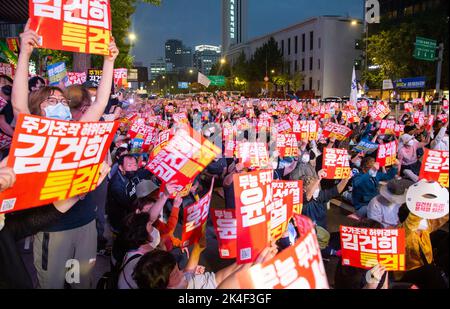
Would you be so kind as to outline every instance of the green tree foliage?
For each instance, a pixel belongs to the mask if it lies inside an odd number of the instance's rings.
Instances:
[[[252,77],[253,81],[259,81],[263,80],[267,73],[273,69],[277,71],[282,71],[283,65],[283,59],[281,51],[278,47],[278,44],[272,36],[264,45],[257,49],[250,60],[248,64],[248,74]]]

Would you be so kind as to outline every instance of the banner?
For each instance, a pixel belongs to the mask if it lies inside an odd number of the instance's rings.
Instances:
[[[68,84],[71,85],[81,85],[86,82],[86,73],[84,72],[81,73],[77,72],[67,72],[68,80]]]
[[[212,219],[217,237],[220,258],[225,259],[232,259],[236,258],[237,238],[237,227],[235,211],[234,209],[214,209],[211,214]]]
[[[380,164],[380,167],[385,167],[394,165],[397,159],[397,144],[396,140],[386,144],[380,144],[378,150],[376,161]]]
[[[375,106],[370,112],[369,114],[373,120],[381,120],[391,113],[390,107],[384,104],[379,103],[375,105]]]
[[[442,187],[449,188],[449,151],[444,151],[432,150],[425,148],[424,150],[425,152],[423,158],[420,172],[419,179],[424,179],[430,181],[437,181]]]
[[[147,169],[163,182],[167,183],[172,181],[176,181],[178,187],[177,191],[181,191],[187,184],[193,181],[195,177],[205,169],[214,158],[221,153],[220,149],[206,139],[199,133],[190,128],[188,130],[184,129],[179,129],[169,141],[155,156],[146,167]]]
[[[387,271],[405,271],[405,246],[406,242],[404,229],[376,229],[341,226],[340,231],[342,254],[342,265],[366,269],[371,269],[379,263],[386,267]]]
[[[92,191],[96,188],[101,165],[117,130],[118,123],[111,122],[87,123],[62,121],[35,116],[21,114],[18,119],[8,162],[8,167],[13,167],[17,177],[14,187],[0,194],[2,202],[0,212],[16,211],[48,204]]]
[[[349,165],[350,156],[347,151],[348,150],[344,149],[324,148],[323,161],[323,165],[324,169],[327,174],[326,179],[346,179],[350,177],[351,172],[350,163]]]
[[[237,263],[241,264],[254,262],[257,257],[261,252],[269,243],[269,234],[268,229],[269,215],[267,208],[272,202],[271,192],[272,193],[271,183],[273,179],[273,170],[261,170],[255,172],[233,175],[233,183],[235,195],[236,214],[237,224]]]
[[[361,140],[359,144],[355,147],[354,146],[353,150],[359,153],[362,152],[369,154],[370,154],[377,150],[379,146],[377,143],[373,143],[370,141],[366,139],[362,140]]]
[[[269,162],[269,155],[266,147],[266,143],[251,143],[247,142],[243,143],[242,142],[237,145],[237,158],[240,159],[240,163],[244,164],[244,167],[249,168],[268,168]]]
[[[394,135],[395,133],[395,129],[396,121],[394,120],[382,120],[380,125],[379,134],[382,135]]]
[[[128,74],[128,70],[125,68],[117,68],[119,69],[114,69],[114,84],[118,86],[120,88],[127,88],[128,86],[128,80],[127,82]]]
[[[9,51],[10,50],[16,54],[17,55],[19,54],[20,48],[19,38],[17,37],[10,37],[12,38],[7,38],[6,41]]]
[[[92,54],[109,55],[109,44],[111,40],[112,22],[111,24],[110,4],[110,0],[90,1],[56,0],[29,0],[29,14],[31,21],[30,28],[36,31],[40,38],[40,48]]]
[[[0,75],[6,75],[12,78],[14,78],[14,66],[11,64],[4,63],[0,63]]]
[[[322,135],[323,133],[323,137],[328,138],[334,138],[339,141],[343,141],[350,137],[352,133],[352,130],[348,127],[337,124],[336,123],[328,122],[323,130]]]
[[[299,153],[297,138],[295,134],[278,134],[277,137],[276,144],[276,148],[279,153],[280,158],[291,157],[298,157]]]
[[[205,75],[199,72],[198,73],[198,83],[201,84],[207,88],[208,88],[211,83],[211,80]]]
[[[327,277],[323,263],[319,246],[315,230],[311,220],[303,216],[295,216],[296,224],[305,227],[303,232],[294,246],[291,246],[281,252],[272,259],[262,264],[258,264],[252,267],[247,271],[238,274],[238,278],[241,289],[329,289]]]
[[[66,64],[63,62],[58,62],[47,67],[47,71],[49,79],[49,85],[52,86],[57,86],[61,83],[62,83],[67,86],[68,84],[68,79],[67,75]]]
[[[182,235],[182,246],[185,248],[198,242],[202,236],[204,231],[203,227],[206,226],[206,222],[208,218],[209,210],[214,183],[214,179],[211,184],[211,187],[208,193],[198,201],[190,206],[184,207],[184,221]]]
[[[298,140],[306,140],[310,141],[317,140],[318,138],[318,133],[319,127],[318,123],[314,120],[312,121],[294,121],[292,125],[292,133],[296,134]]]

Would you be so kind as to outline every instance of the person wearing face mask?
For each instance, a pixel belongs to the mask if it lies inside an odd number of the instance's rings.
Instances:
[[[290,180],[296,181],[304,176],[306,176],[317,177],[317,173],[315,169],[312,165],[311,163],[315,158],[315,153],[312,151],[306,151],[301,154],[301,155],[297,165],[295,169],[290,175]]]
[[[352,183],[352,203],[358,216],[363,218],[367,216],[367,206],[372,199],[379,194],[379,182],[392,180],[397,175],[399,162],[397,161],[387,174],[379,171],[380,167],[373,157],[365,157],[361,162],[361,173],[354,176]]]
[[[160,234],[157,228],[153,226],[150,213],[146,212],[141,212],[139,213],[133,213],[126,217],[124,221],[123,239],[125,244],[128,248],[128,250],[124,257],[119,273],[118,284],[118,289],[136,289],[137,285],[133,279],[132,274],[137,263],[142,256],[158,247],[160,243]]]
[[[448,222],[449,218],[448,214],[440,219],[430,220],[423,219],[411,213],[405,203],[399,208],[399,220],[401,224],[397,227],[405,229],[406,243],[406,252],[405,256],[406,264],[406,272],[395,272],[394,275],[397,281],[404,282],[413,283],[421,289],[448,289],[448,279],[444,278],[442,272],[435,264],[433,253],[433,246],[431,240],[430,234],[436,231]]]
[[[418,175],[419,175],[421,167],[421,163],[418,159],[417,150],[422,149],[431,141],[429,135],[427,139],[424,143],[419,143],[414,137],[408,134],[403,134],[401,139],[403,146],[399,148],[398,155],[398,159],[401,165],[397,175],[406,177],[410,179],[414,182],[417,182],[419,179]]]
[[[151,178],[151,173],[145,169],[139,169],[136,157],[127,154],[120,157],[118,161],[118,171],[111,179],[108,186],[108,190],[106,212],[107,213],[109,222],[114,233],[118,233],[123,229],[122,219],[128,214],[132,212],[131,209],[132,204],[137,197],[136,194],[136,187],[142,180]]]
[[[310,176],[306,176],[302,177],[304,193],[302,215],[308,216],[314,223],[327,230],[327,208],[326,204],[334,198],[339,197],[347,185],[351,177],[344,179],[330,189],[321,189],[321,182],[326,176],[326,172],[322,170],[318,172],[318,178]]]

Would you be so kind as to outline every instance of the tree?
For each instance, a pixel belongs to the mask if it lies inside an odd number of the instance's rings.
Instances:
[[[289,78],[289,85],[292,91],[294,91],[294,93],[298,91],[304,83],[304,80],[305,76],[299,72],[295,73]]]
[[[283,57],[281,51],[278,47],[278,44],[272,36],[265,44],[256,50],[248,64],[249,67],[248,72],[251,77],[251,81],[262,81],[266,75],[271,70],[282,71],[283,65]]]

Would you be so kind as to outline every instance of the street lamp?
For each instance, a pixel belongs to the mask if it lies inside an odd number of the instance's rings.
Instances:
[[[191,68],[189,71],[190,74],[193,74],[193,70]]]
[[[358,25],[358,21],[356,20],[352,20],[351,25],[353,26],[357,26]]]
[[[272,69],[271,72],[273,75],[275,72],[275,70]]]
[[[222,65],[226,63],[226,59],[225,58],[221,58],[220,62]]]
[[[135,33],[131,32],[132,33],[129,33],[128,37],[131,43],[134,43],[132,42],[136,41],[137,37]]]

